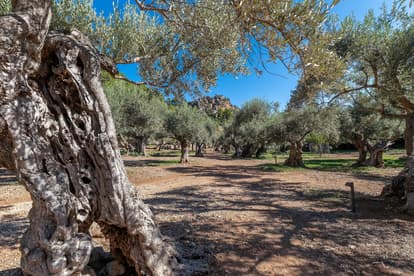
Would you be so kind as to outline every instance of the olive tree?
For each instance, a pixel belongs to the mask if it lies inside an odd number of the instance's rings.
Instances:
[[[346,18],[335,32],[337,37],[333,41],[331,49],[340,57],[343,64],[343,77],[335,80],[327,85],[337,98],[343,97],[354,98],[356,94],[361,94],[371,99],[363,106],[366,111],[379,113],[384,121],[379,127],[386,124],[385,119],[399,119],[405,121],[404,139],[406,152],[409,157],[407,163],[407,167],[396,179],[406,188],[407,208],[414,211],[414,193],[411,192],[413,184],[414,166],[413,156],[414,126],[414,99],[412,93],[413,82],[412,73],[413,69],[412,54],[414,42],[414,32],[413,15],[409,13],[401,1],[395,1],[391,9],[384,9],[377,17],[371,10],[361,23],[351,17]]]
[[[355,97],[361,94],[365,97],[370,98],[363,106],[367,111],[380,113],[384,119],[391,118],[405,120],[405,132],[406,150],[408,155],[412,154],[414,131],[414,101],[411,94],[413,83],[411,75],[413,70],[412,53],[414,38],[414,31],[413,18],[405,10],[394,3],[393,7],[390,11],[386,10],[378,16],[374,15],[373,11],[370,11],[363,21],[359,22],[352,18],[347,18],[342,22],[334,48],[347,66],[344,76],[340,82],[335,82],[332,91],[339,96]]]
[[[384,163],[382,158],[383,154],[394,141],[403,136],[403,125],[400,120],[388,118],[382,118],[381,114],[367,111],[357,103],[353,105],[345,107],[341,110],[340,117],[340,130],[343,143],[344,142],[352,142],[358,150],[359,156],[356,165],[366,165],[370,166],[383,167]]]
[[[332,141],[338,138],[337,131],[338,121],[336,109],[327,107],[323,108],[312,105],[305,105],[301,107],[290,108],[276,116],[269,128],[268,134],[273,142],[280,143],[289,143],[289,158],[285,161],[285,165],[295,167],[300,166],[304,166],[302,155],[303,142],[307,137],[313,133],[318,133],[327,137],[331,137],[331,141]]]
[[[193,138],[193,142],[194,142],[196,146],[195,151],[195,156],[198,157],[202,157],[204,156],[203,152],[203,148],[208,146],[206,145],[211,144],[213,144],[217,138],[218,128],[217,130],[218,127],[215,121],[208,116],[203,114],[205,116],[200,116],[202,120],[201,123],[201,127],[197,133],[197,135]]]
[[[266,143],[267,145],[266,127],[272,112],[271,104],[263,100],[258,99],[254,99],[247,102],[235,113],[231,124],[226,127],[224,134],[234,147],[236,157],[250,157],[254,155],[258,156],[265,151]]]
[[[165,129],[179,142],[181,147],[181,151],[180,162],[185,163],[189,162],[189,146],[191,142],[202,136],[201,132],[205,131],[205,127],[204,122],[207,115],[203,114],[199,110],[188,105],[184,103],[173,107],[173,109],[168,112],[165,122]]]
[[[139,87],[123,82],[115,81],[117,82],[105,82],[104,88],[112,110],[115,123],[121,143],[125,141],[128,145],[129,141],[124,140],[132,140],[138,152],[146,156],[146,144],[149,139],[162,132],[163,125],[167,109],[167,105],[162,97],[153,91],[149,90],[144,87]]]

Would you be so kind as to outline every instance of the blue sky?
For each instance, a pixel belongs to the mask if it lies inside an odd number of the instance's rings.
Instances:
[[[273,64],[268,66],[271,72],[277,74],[277,76],[264,72],[260,77],[253,73],[247,76],[239,76],[235,78],[234,76],[220,76],[216,87],[213,87],[208,95],[221,94],[229,98],[233,104],[240,106],[245,102],[254,98],[261,98],[273,102],[278,101],[283,108],[288,101],[291,91],[295,88],[298,77],[289,73],[281,64]],[[363,17],[369,9],[374,9],[377,13],[385,2],[387,6],[391,6],[392,0],[343,0],[334,8],[334,12],[338,14],[340,18],[353,14],[359,19]],[[131,65],[122,65],[119,69],[131,79],[137,79],[135,66]],[[111,9],[112,5],[111,1],[95,1],[95,5],[97,9],[107,11]]]

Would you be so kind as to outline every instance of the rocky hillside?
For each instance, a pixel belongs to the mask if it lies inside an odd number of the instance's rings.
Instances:
[[[213,117],[217,117],[218,114],[224,111],[228,110],[233,111],[238,109],[235,105],[231,104],[230,99],[222,95],[216,95],[212,97],[208,96],[206,96],[202,97],[196,101],[194,101],[189,103],[190,105],[195,106],[207,113],[209,116]]]

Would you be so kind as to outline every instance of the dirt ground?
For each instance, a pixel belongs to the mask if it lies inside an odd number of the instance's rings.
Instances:
[[[182,165],[167,163],[175,157],[127,157],[125,161],[131,182],[138,186],[147,204],[151,206],[163,233],[171,239],[183,257],[179,260],[187,271],[194,271],[193,275],[414,275],[414,218],[391,210],[378,197],[382,188],[398,170],[392,169],[357,174],[311,170],[303,170],[284,172],[268,172],[260,170],[259,164],[272,162],[269,160],[234,160],[228,157],[210,153],[204,158],[193,158],[193,163]],[[0,275],[14,275],[19,265],[19,239],[28,225],[26,216],[31,205],[29,196],[22,186],[11,184],[13,176],[5,170],[0,171]],[[347,181],[354,181],[357,193],[357,213],[349,212],[349,188],[344,186]]]

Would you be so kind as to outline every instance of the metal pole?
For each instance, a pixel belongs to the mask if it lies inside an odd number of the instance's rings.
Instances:
[[[351,189],[350,194],[351,192],[351,210],[354,214],[356,211],[355,196],[354,183],[352,182],[348,182],[344,185],[350,187]]]

